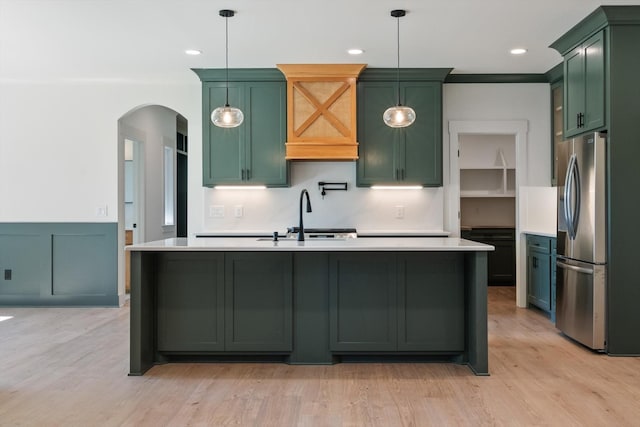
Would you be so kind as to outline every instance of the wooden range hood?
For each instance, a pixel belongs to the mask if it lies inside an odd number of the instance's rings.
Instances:
[[[356,100],[356,80],[367,64],[277,64],[287,79],[287,127],[286,160],[356,160],[358,156]]]

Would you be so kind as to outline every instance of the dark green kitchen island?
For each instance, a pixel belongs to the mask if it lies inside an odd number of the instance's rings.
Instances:
[[[294,364],[327,364],[350,361],[430,361],[466,364],[478,375],[488,375],[487,322],[487,251],[493,250],[492,246],[457,238],[364,238],[341,241],[272,241],[246,238],[177,238],[131,246],[131,276],[130,375],[142,375],[155,364],[177,361],[279,361]]]

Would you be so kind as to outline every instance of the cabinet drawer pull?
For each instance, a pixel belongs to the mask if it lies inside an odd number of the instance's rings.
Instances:
[[[242,169],[241,172],[241,180],[244,181],[245,179],[245,169]]]

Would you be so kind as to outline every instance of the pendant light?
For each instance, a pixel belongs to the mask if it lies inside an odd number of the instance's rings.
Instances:
[[[244,118],[243,112],[239,108],[231,107],[228,102],[229,94],[229,81],[228,58],[228,18],[233,17],[236,13],[232,10],[226,10],[224,9],[219,11],[219,15],[225,18],[225,31],[226,35],[225,54],[226,84],[226,101],[224,106],[216,108],[211,114],[211,120],[215,126],[226,128],[234,128],[238,126],[243,122]]]
[[[407,14],[405,10],[391,10],[391,16],[397,19],[397,93],[398,97],[397,101],[397,105],[389,108],[383,113],[383,120],[387,126],[394,128],[400,128],[409,126],[416,120],[416,113],[411,107],[403,106],[400,101],[400,58],[399,25],[399,19]]]

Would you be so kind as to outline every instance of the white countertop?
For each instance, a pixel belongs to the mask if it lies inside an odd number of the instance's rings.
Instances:
[[[131,251],[317,251],[450,251],[494,251],[494,246],[463,239],[451,237],[374,237],[339,240],[334,239],[318,240],[308,240],[301,242],[294,240],[281,240],[274,242],[269,238],[262,240],[252,237],[191,237],[187,238],[173,238],[128,246],[124,249]]]
[[[447,231],[439,230],[421,230],[417,229],[407,230],[369,230],[365,229],[356,231],[359,237],[444,237],[448,237],[451,233]],[[196,236],[205,237],[271,237],[274,231],[278,231],[281,236],[287,235],[287,230],[281,230],[226,230],[195,233]]]

